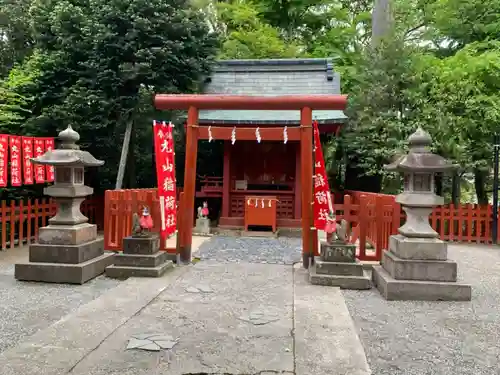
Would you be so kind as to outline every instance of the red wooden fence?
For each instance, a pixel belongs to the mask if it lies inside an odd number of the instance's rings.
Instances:
[[[55,215],[56,209],[55,201],[45,198],[25,201],[12,201],[9,203],[2,201],[0,205],[0,227],[1,249],[13,248],[17,246],[22,246],[26,243],[29,244],[37,239],[39,227],[47,226],[49,218]],[[103,197],[93,197],[84,201],[81,206],[82,213],[89,218],[89,222],[97,224],[99,230],[104,230],[104,220],[102,208],[104,205],[104,201]]]
[[[465,204],[458,206],[450,204],[435,208],[430,217],[430,224],[439,234],[441,240],[457,242],[479,243],[492,244],[491,229],[493,224],[492,205]],[[387,249],[389,236],[397,233],[397,229],[404,223],[405,215],[400,204],[396,203],[394,195],[348,191],[354,203],[361,205],[363,211],[367,212],[360,224],[364,222],[359,228],[360,233],[365,232],[367,242],[374,246],[377,256],[383,249]],[[366,247],[366,243],[363,244],[360,237],[360,248]]]
[[[105,227],[104,237],[105,243],[105,250],[111,250],[118,251],[122,250],[122,239],[132,234],[132,218],[134,213],[140,214],[143,206],[149,206],[154,226],[151,231],[159,232],[161,223],[160,214],[160,206],[156,188],[150,189],[107,190],[105,194],[105,209],[104,207]],[[172,253],[176,252],[176,248],[167,248],[167,243],[162,243],[159,249]]]

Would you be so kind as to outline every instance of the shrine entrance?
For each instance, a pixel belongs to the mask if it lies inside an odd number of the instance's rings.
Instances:
[[[342,110],[346,108],[347,99],[346,95],[309,95],[261,96],[221,95],[166,95],[160,94],[155,96],[155,107],[160,110],[188,110],[186,126],[186,150],[184,188],[180,204],[178,222],[178,244],[181,261],[188,263],[191,259],[192,231],[193,227],[198,141],[212,139],[233,141],[236,132],[238,140],[255,140],[256,134],[256,127],[231,127],[199,125],[199,110],[223,109],[228,110],[300,110],[300,126],[287,128],[286,134],[287,140],[298,142],[300,149],[300,203],[302,238],[302,257],[304,269],[308,267],[314,255],[314,249],[317,242],[316,233],[313,229],[312,204],[313,200],[313,143],[312,110]],[[283,141],[284,133],[284,127],[266,127],[259,128],[259,136],[266,141]],[[230,185],[226,183],[223,188],[228,189]],[[253,155],[257,159],[259,155]]]

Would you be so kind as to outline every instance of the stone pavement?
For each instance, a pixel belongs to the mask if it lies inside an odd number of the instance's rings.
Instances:
[[[471,244],[458,245],[450,243],[448,250],[450,259],[457,261],[459,280],[472,285],[472,301],[464,302],[385,301],[377,290],[361,291],[343,290],[346,302],[357,327],[371,368],[374,375],[500,375],[500,278],[500,247]]]
[[[45,329],[41,330],[15,347],[0,353],[1,375],[47,374],[104,375],[118,374],[122,375],[163,374],[181,375],[196,374],[236,374],[359,375],[370,374],[364,352],[339,289],[309,285],[304,270],[287,265],[249,264],[223,264],[203,260],[195,265],[178,267],[160,279],[131,278]],[[145,333],[160,333],[178,340],[172,350],[148,351],[134,349],[125,350],[131,336]]]
[[[77,308],[97,298],[109,290],[119,285],[119,281],[100,276],[83,285],[48,284],[16,281],[14,277],[14,263],[28,260],[28,247],[0,251],[0,352],[15,345],[36,332],[47,327],[72,312]]]
[[[111,289],[119,285],[120,281],[107,278],[103,275],[92,280],[83,285],[53,284],[30,282],[22,282],[14,280],[14,263],[28,261],[28,246],[17,248],[0,251],[0,352],[13,346],[36,332],[49,326],[81,306],[92,301]],[[210,238],[193,236],[193,252],[196,252],[199,246]],[[175,238],[168,240],[170,245],[175,245]]]

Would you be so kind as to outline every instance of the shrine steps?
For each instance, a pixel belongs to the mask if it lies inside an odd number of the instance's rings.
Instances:
[[[277,238],[279,234],[279,229],[275,232],[269,231],[244,231],[244,230],[239,234],[243,237],[249,237],[268,238]]]

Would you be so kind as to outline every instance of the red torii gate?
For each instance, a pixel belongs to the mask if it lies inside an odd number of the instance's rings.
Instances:
[[[300,110],[300,128],[289,128],[288,135],[290,141],[300,141],[301,165],[302,235],[302,241],[303,267],[308,268],[313,252],[312,215],[313,188],[312,179],[313,174],[312,125],[312,110],[345,110],[347,102],[347,95],[293,95],[269,97],[263,96],[217,95],[196,95],[184,94],[170,95],[160,94],[155,96],[155,107],[160,110],[188,110],[186,142],[186,153],[183,198],[181,202],[182,219],[178,223],[179,250],[182,261],[191,261],[192,234],[195,192],[198,140],[208,138],[208,126],[202,126],[198,125],[199,110]],[[218,139],[230,140],[232,127],[212,127],[212,133]],[[282,136],[282,128],[267,128],[265,140],[280,140]],[[255,128],[238,128],[238,139],[255,139]]]

